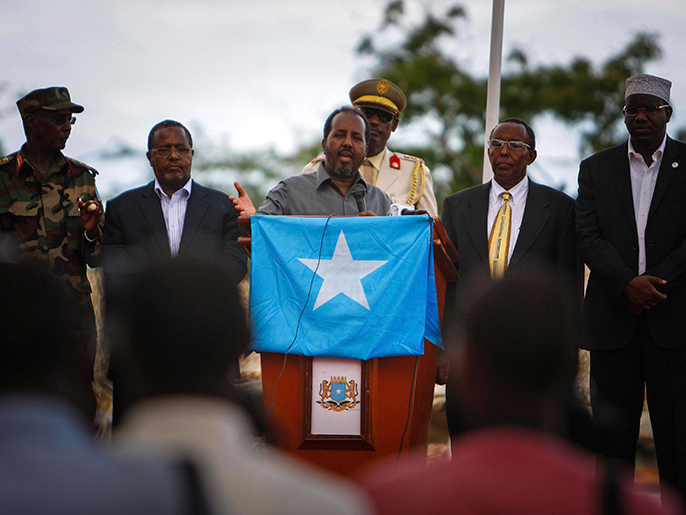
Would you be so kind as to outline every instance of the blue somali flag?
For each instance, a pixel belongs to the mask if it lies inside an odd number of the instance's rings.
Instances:
[[[428,216],[330,218],[303,218],[272,216],[252,216],[252,250],[250,308],[254,351],[274,352],[327,357],[351,358],[364,360],[381,357],[424,354],[424,338],[441,346],[432,249],[432,219]]]

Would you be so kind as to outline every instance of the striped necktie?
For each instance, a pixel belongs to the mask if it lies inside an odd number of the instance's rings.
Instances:
[[[506,192],[502,193],[503,203],[496,216],[489,238],[489,261],[491,276],[493,278],[502,278],[508,265],[509,244],[511,227],[511,207],[509,202],[511,195]]]

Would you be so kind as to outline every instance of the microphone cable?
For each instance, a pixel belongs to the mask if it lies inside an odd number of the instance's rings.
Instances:
[[[396,460],[396,468],[399,462],[405,438],[408,427],[410,422],[413,402],[413,398],[416,380],[418,368],[418,364],[419,356],[416,356],[413,375],[410,392],[408,408],[408,413],[406,423],[403,432]]]
[[[323,248],[323,242],[326,230],[330,220],[335,215],[331,214],[327,218],[322,233],[321,237],[317,264],[315,269],[313,272],[307,295],[306,300],[298,318],[294,338],[286,350],[284,356],[282,368],[278,376],[273,389],[271,404],[265,416],[265,420],[268,421],[271,412],[274,406],[276,389],[285,370],[286,363],[289,352],[297,340],[300,324],[311,295],[314,280],[317,274],[318,269],[320,265]]]
[[[407,430],[410,422],[413,402],[414,391],[418,369],[418,365],[419,355],[416,357],[409,399],[408,412],[406,423],[402,435],[395,466],[398,466]],[[433,243],[433,218],[429,217],[429,223],[431,227],[431,238]],[[427,271],[429,278],[431,277],[431,261],[430,258]],[[430,246],[429,252],[433,252],[432,246]]]

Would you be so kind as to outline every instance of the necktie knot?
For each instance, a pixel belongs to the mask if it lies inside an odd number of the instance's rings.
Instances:
[[[507,192],[503,192],[501,195],[504,201],[509,201],[510,197],[511,199],[511,194]]]

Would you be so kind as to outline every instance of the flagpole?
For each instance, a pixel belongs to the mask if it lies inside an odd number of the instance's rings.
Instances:
[[[489,73],[487,91],[487,103],[485,125],[484,163],[483,167],[482,182],[488,182],[492,177],[492,172],[488,156],[488,149],[487,142],[491,131],[497,124],[499,120],[502,53],[503,39],[504,11],[504,4],[505,0],[493,0],[490,53]]]

